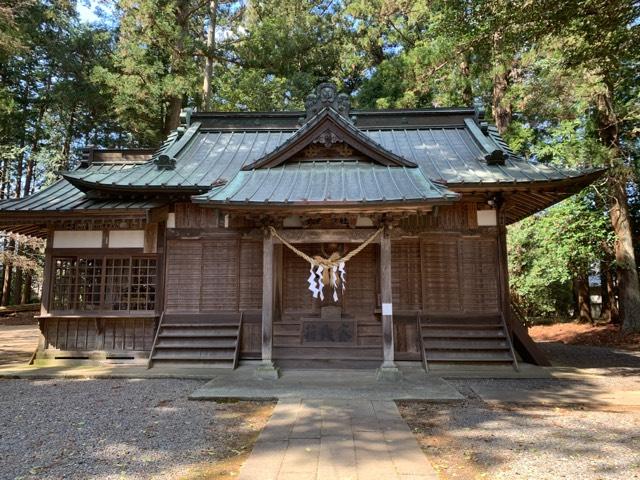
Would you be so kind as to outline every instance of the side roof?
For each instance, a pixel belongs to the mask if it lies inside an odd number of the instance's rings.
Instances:
[[[63,178],[31,195],[18,199],[9,199],[0,201],[0,228],[4,225],[11,226],[10,231],[39,236],[46,234],[40,226],[33,224],[31,219],[38,216],[67,215],[78,213],[90,213],[115,214],[124,213],[131,214],[133,210],[143,212],[163,205],[167,202],[158,199],[101,197],[93,193],[86,193],[80,190]],[[122,150],[110,149],[104,150],[86,149],[82,161],[76,171],[81,172],[110,173],[125,171],[147,162],[155,151],[146,149],[128,149]]]

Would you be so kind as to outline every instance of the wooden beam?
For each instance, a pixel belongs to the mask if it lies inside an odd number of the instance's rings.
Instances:
[[[280,229],[277,233],[290,243],[362,243],[375,233],[377,229],[364,228],[366,229],[352,229],[347,228],[343,229]],[[375,243],[380,242],[380,235],[372,242]],[[273,240],[280,243],[278,239]]]
[[[394,358],[394,350],[392,300],[391,258],[391,240],[388,229],[386,227],[380,239],[380,279],[382,312],[383,356],[382,369],[388,368],[395,369]]]
[[[150,223],[145,225],[144,232],[144,243],[143,250],[145,254],[153,254],[157,253],[158,227],[158,223]]]

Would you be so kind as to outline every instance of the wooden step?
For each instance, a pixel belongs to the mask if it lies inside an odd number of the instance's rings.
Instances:
[[[191,348],[214,349],[236,349],[236,341],[233,339],[220,339],[216,338],[210,339],[177,337],[175,338],[168,338],[160,337],[156,345],[156,348]]]
[[[235,338],[239,335],[237,331],[221,331],[212,329],[208,330],[198,329],[200,330],[184,329],[166,329],[162,328],[159,334],[159,338],[191,338],[195,339],[204,338]]]
[[[456,339],[440,338],[434,339],[426,338],[423,340],[424,348],[428,350],[439,349],[466,349],[470,350],[501,349],[509,349],[509,346],[505,339],[489,338],[481,338],[469,340],[467,339]]]
[[[153,360],[177,360],[183,361],[184,360],[202,361],[215,360],[227,360],[232,362],[234,358],[234,352],[202,350],[193,350],[189,349],[181,350],[171,350],[159,349],[154,354]]]
[[[237,330],[239,327],[239,323],[226,323],[222,324],[204,323],[163,323],[162,326],[164,328],[193,328],[197,329],[204,328],[227,329],[233,329]]]
[[[464,351],[450,350],[425,350],[425,354],[428,362],[512,362],[513,359],[509,350]]]
[[[428,324],[422,323],[421,326],[424,329],[429,329],[433,328],[442,329],[451,329],[458,330],[456,329],[472,330],[495,329],[501,329],[504,327],[500,324],[493,323],[489,324],[460,324],[432,323]]]
[[[160,362],[164,364],[171,364],[184,363],[203,366],[236,368],[238,358],[241,318],[240,314],[222,314],[218,315],[202,314],[172,314],[163,316],[154,344],[150,361],[150,365]]]
[[[233,369],[234,365],[233,362],[226,360],[208,360],[204,361],[200,360],[188,360],[180,359],[182,360],[166,359],[154,359],[154,364],[160,364],[168,367],[211,368],[218,368]]]
[[[422,336],[424,339],[429,338],[449,338],[453,339],[460,338],[458,339],[469,338],[507,338],[503,329],[463,330],[453,330],[440,328],[436,329],[422,330]]]

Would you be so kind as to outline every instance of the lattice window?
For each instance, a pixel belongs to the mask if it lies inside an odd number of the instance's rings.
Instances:
[[[52,282],[52,309],[56,311],[88,310],[101,311],[151,311],[155,309],[156,292],[157,260],[153,257],[102,257],[64,257],[54,258],[54,268]]]
[[[80,310],[99,310],[101,303],[101,295],[103,258],[77,258],[76,291],[76,308]]]
[[[76,258],[55,258],[54,263],[52,300],[54,309],[59,310],[70,310],[74,309],[74,287],[76,272]]]
[[[133,258],[131,269],[130,310],[153,310],[155,307],[155,290],[156,268],[156,258]]]
[[[129,310],[130,274],[130,270],[131,258],[107,258],[105,275],[106,279],[105,298],[104,305],[106,310]]]

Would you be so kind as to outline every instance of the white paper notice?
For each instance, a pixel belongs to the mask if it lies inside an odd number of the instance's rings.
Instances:
[[[382,315],[388,316],[392,315],[392,303],[382,303]]]

